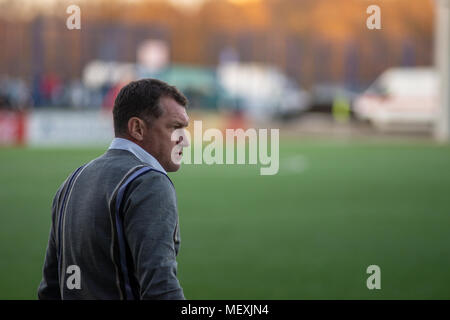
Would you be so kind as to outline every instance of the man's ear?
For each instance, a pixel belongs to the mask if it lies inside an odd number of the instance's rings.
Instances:
[[[128,132],[131,137],[138,141],[142,141],[144,138],[144,131],[146,127],[146,126],[145,122],[141,119],[137,117],[131,117],[128,121]]]

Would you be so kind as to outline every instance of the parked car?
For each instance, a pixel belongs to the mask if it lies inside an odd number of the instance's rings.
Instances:
[[[357,93],[341,85],[335,84],[322,83],[322,84],[315,85],[312,89],[312,102],[309,111],[312,112],[328,113],[332,113],[333,109],[336,99],[345,99],[349,105],[350,111],[352,111],[352,105],[354,100],[357,96]]]

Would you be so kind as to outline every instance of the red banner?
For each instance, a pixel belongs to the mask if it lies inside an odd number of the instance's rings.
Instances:
[[[26,112],[12,111],[4,110],[0,110],[0,146],[3,145],[25,145]]]

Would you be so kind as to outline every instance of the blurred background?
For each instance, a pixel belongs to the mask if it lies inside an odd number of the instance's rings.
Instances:
[[[177,173],[171,175],[177,190],[182,242],[179,258],[179,276],[187,299],[450,299],[450,160],[449,135],[450,5],[448,0],[119,0],[64,1],[0,0],[0,299],[35,299],[49,232],[52,197],[62,181],[78,166],[103,153],[113,138],[111,109],[119,89],[130,81],[151,76],[177,86],[190,100],[189,113],[192,120],[202,120],[205,128],[280,128],[280,170],[276,176],[260,176],[258,165],[186,165]],[[373,264],[381,267],[382,290],[368,290],[366,267]],[[80,7],[80,29],[69,29],[66,23],[73,13],[65,11],[72,3]],[[368,29],[367,22],[374,13],[366,11],[371,4],[380,7],[381,29]]]

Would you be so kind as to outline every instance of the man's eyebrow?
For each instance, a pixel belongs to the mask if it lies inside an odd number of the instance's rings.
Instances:
[[[177,126],[187,127],[189,122],[188,121],[186,122],[182,120],[175,120],[174,123]]]

